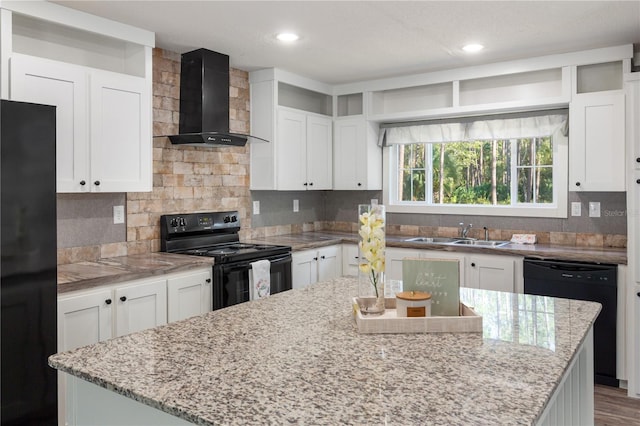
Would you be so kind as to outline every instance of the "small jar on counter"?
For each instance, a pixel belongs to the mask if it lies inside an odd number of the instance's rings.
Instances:
[[[425,317],[431,315],[431,294],[429,293],[418,291],[405,291],[396,294],[396,305],[397,317]]]

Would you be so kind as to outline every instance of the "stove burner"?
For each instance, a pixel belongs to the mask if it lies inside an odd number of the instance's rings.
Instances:
[[[223,248],[205,251],[206,255],[212,256],[219,255],[231,254],[237,251],[238,250],[234,247],[231,247],[227,248]]]

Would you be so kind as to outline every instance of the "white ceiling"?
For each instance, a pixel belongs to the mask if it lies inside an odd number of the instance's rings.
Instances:
[[[53,1],[59,4],[156,32],[156,46],[180,53],[202,47],[230,55],[231,66],[249,71],[262,68],[277,67],[323,82],[336,84],[536,56],[633,43],[640,47],[640,0],[628,1],[273,1],[149,1]],[[275,40],[274,35],[284,30],[297,32],[302,38],[297,43],[285,45]],[[470,42],[477,42],[487,46],[483,52],[474,55],[464,54],[460,47]]]

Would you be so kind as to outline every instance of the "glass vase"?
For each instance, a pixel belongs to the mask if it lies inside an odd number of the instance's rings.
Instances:
[[[358,303],[361,312],[366,315],[381,315],[385,310],[384,286],[385,282],[385,207],[381,205],[358,205],[359,241],[358,245],[359,251],[358,258],[359,262],[358,285]]]

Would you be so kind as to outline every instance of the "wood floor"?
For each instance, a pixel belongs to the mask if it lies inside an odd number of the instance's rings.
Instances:
[[[595,404],[595,426],[640,426],[640,399],[628,398],[626,389],[615,388],[607,386],[595,385],[594,406]]]

